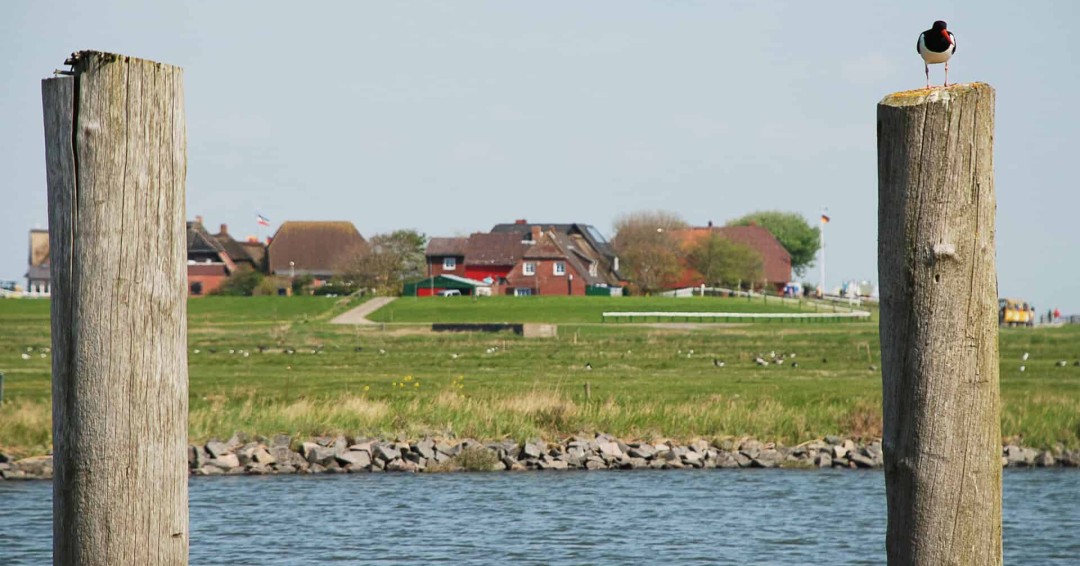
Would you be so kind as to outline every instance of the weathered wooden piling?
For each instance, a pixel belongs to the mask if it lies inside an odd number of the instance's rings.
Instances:
[[[147,564],[187,564],[188,549],[187,465],[186,256],[185,201],[186,139],[181,68],[115,54],[83,51],[70,58],[71,75],[42,80],[48,190],[52,294],[54,492],[53,497],[53,561],[65,565]]]
[[[886,545],[889,564],[1000,564],[1002,560],[1001,517],[1001,454],[996,273],[995,268],[995,199],[993,169],[994,90],[987,84],[978,83],[892,94],[880,101],[877,111],[879,205],[879,265],[884,418],[884,449],[888,518]]]

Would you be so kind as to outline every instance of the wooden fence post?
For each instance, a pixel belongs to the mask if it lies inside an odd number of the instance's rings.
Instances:
[[[185,198],[186,140],[181,68],[115,54],[83,51],[71,57],[72,75],[42,80],[48,192],[52,289],[51,322],[52,337],[54,478],[53,489],[53,561],[65,565],[146,564],[164,565],[187,564],[188,551],[187,461],[186,258]]]
[[[888,508],[886,547],[889,564],[1002,564],[1001,513],[1001,453],[993,163],[994,90],[987,84],[975,83],[944,88],[896,93],[883,98],[877,109],[879,204],[878,264],[881,289],[880,331],[882,350],[885,476]]]

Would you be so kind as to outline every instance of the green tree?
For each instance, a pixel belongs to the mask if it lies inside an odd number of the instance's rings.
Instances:
[[[263,274],[257,271],[251,270],[242,270],[233,274],[220,286],[213,291],[212,294],[230,296],[251,296],[264,278]]]
[[[741,283],[753,284],[763,278],[763,260],[759,252],[747,245],[731,241],[716,234],[712,234],[691,245],[686,252],[686,263],[701,274],[707,284],[717,284],[729,286],[735,286]]]
[[[370,243],[373,253],[385,253],[392,257],[395,263],[394,268],[396,278],[400,282],[424,277],[426,270],[425,248],[427,243],[426,235],[415,230],[404,229],[385,234],[379,234],[373,237]]]
[[[676,214],[664,211],[643,211],[623,215],[615,221],[616,235],[612,242],[621,261],[621,270],[629,276],[630,281],[642,291],[648,293],[662,289],[665,284],[679,275],[681,271],[681,255],[678,243],[674,239],[672,232],[687,227],[686,223]]]
[[[816,255],[820,247],[820,228],[810,226],[804,217],[798,214],[779,211],[758,211],[728,223],[729,226],[759,225],[770,231],[791,256],[792,270],[799,275],[803,275],[808,267],[812,266]]]
[[[417,279],[424,276],[426,266],[424,252],[427,239],[425,235],[413,230],[398,230],[393,232],[373,236],[368,244],[360,247],[348,254],[339,267],[339,274],[334,283],[344,289],[372,289],[381,294],[400,294],[404,282]]]

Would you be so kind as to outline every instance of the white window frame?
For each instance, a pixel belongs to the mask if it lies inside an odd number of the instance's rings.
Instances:
[[[443,257],[443,271],[452,271],[456,270],[457,261],[455,257]]]
[[[589,267],[589,274],[594,277],[598,277],[598,267],[597,262],[593,261],[591,261]]]
[[[535,275],[536,271],[536,263],[532,262],[524,262],[522,268],[522,272],[524,276],[529,276]]]
[[[566,263],[564,262],[557,261],[553,263],[553,275],[558,276],[566,276]]]

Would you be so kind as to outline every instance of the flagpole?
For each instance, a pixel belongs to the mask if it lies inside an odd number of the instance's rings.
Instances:
[[[826,252],[825,235],[825,228],[827,223],[825,219],[825,214],[823,211],[820,221],[821,225],[820,234],[821,249],[820,272],[820,284],[822,291],[822,297],[826,296],[827,290],[825,280]]]

